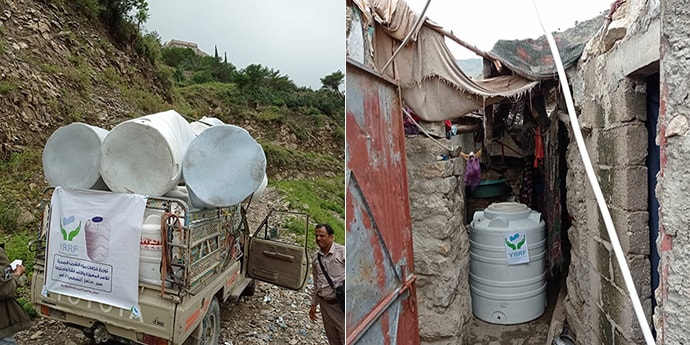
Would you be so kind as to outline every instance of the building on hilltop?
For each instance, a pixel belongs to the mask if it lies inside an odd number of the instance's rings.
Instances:
[[[163,44],[163,47],[167,47],[186,48],[192,49],[197,55],[204,57],[209,55],[199,49],[197,43],[178,40],[173,39]]]

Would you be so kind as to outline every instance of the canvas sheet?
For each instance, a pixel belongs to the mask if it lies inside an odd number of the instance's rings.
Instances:
[[[46,261],[46,276],[44,292],[47,291],[101,303],[129,310],[138,306],[139,247],[146,200],[144,195],[66,189],[58,186],[53,193],[51,203],[50,225]]]
[[[542,35],[536,39],[510,40],[498,40],[488,55],[498,60],[516,74],[532,80],[545,80],[557,78],[557,70],[551,50],[546,37]],[[577,62],[582,54],[586,43],[593,38],[604,22],[603,15],[581,22],[562,32],[554,32],[553,35],[564,69],[568,69]]]
[[[384,74],[399,81],[402,91],[403,100],[425,121],[441,121],[465,115],[475,110],[511,97],[518,98],[536,86],[537,82],[517,76],[504,76],[483,80],[475,80],[467,76],[458,66],[455,58],[446,45],[444,36],[434,29],[437,25],[426,19],[419,31],[415,33],[409,43],[400,50],[391,67],[381,70],[404,38],[413,28],[417,17],[403,1],[370,0],[368,4],[376,15],[377,24],[375,28],[374,59],[377,69]]]

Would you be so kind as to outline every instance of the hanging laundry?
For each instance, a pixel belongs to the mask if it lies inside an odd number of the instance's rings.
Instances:
[[[465,185],[470,187],[471,190],[475,190],[479,185],[481,181],[481,169],[479,159],[481,155],[481,150],[479,150],[476,155],[473,151],[469,154],[460,153],[467,161],[466,169],[465,173],[464,180]]]
[[[542,139],[540,127],[539,126],[536,128],[535,139],[535,153],[534,168],[538,168],[539,166],[540,161],[544,158],[544,152],[543,139]]]
[[[531,208],[533,205],[533,194],[534,190],[533,185],[533,178],[532,174],[534,169],[530,165],[530,161],[525,161],[525,168],[522,173],[522,179],[519,194],[519,199],[520,203],[527,205]]]
[[[420,131],[418,127],[415,123],[415,121],[419,121],[419,117],[408,107],[406,107],[407,114],[403,113],[403,119],[404,131],[405,135],[411,135],[420,134]]]

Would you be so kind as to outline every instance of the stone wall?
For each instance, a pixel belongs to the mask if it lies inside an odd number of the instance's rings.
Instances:
[[[609,209],[648,321],[651,314],[651,271],[647,203],[647,169],[645,160],[647,155],[646,108],[646,85],[642,78],[636,79],[638,73],[649,73],[649,67],[659,58],[652,48],[658,46],[659,31],[658,2],[637,0],[628,2],[614,15],[613,22],[589,43],[575,73],[570,81],[573,86],[575,102],[588,151]],[[568,147],[567,208],[574,221],[567,233],[572,245],[567,287],[566,307],[568,322],[576,336],[578,344],[638,344],[644,341],[592,189],[587,179],[579,151],[571,132],[571,142]]]
[[[452,158],[448,160],[438,160],[437,156],[448,152],[427,138],[419,136],[407,138],[406,142],[409,191],[414,247],[420,337],[423,344],[446,345],[458,345],[467,344],[466,336],[472,316],[469,288],[469,237],[464,224],[464,186],[463,181],[465,162],[463,158]]]
[[[661,3],[661,56],[659,133],[656,140],[661,149],[661,167],[657,187],[657,194],[660,205],[660,234],[657,244],[661,257],[660,268],[660,286],[655,293],[658,303],[655,316],[655,325],[657,332],[657,344],[680,344],[687,343],[690,336],[690,290],[687,285],[690,274],[690,233],[688,229],[690,222],[690,212],[688,212],[690,164],[690,138],[688,121],[690,116],[690,104],[688,100],[688,91],[690,87],[690,71],[688,67],[688,58],[690,54],[690,37],[687,30],[690,25],[690,3],[686,0],[668,0]]]

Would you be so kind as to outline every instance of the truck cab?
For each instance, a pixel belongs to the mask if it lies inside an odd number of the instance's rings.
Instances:
[[[250,204],[244,203],[232,207],[209,209],[191,209],[185,199],[166,197],[147,197],[146,201],[139,252],[139,278],[136,287],[137,305],[129,309],[114,306],[97,298],[57,292],[47,288],[47,280],[57,277],[56,264],[48,261],[60,257],[51,252],[49,243],[58,231],[55,227],[52,197],[55,188],[48,188],[43,196],[40,235],[32,247],[36,252],[31,288],[31,298],[37,312],[43,317],[61,321],[70,326],[80,329],[97,344],[113,339],[128,344],[173,345],[209,345],[218,343],[220,327],[220,304],[230,298],[238,298],[244,294],[253,294],[254,279],[294,290],[304,289],[309,269],[306,235],[303,242],[290,243],[273,239],[272,233],[283,226],[282,221],[304,220],[305,233],[308,233],[309,217],[303,214],[288,214],[277,216],[280,212],[271,210],[256,231],[250,231],[246,216]],[[84,203],[83,208],[94,207],[89,203]]]

